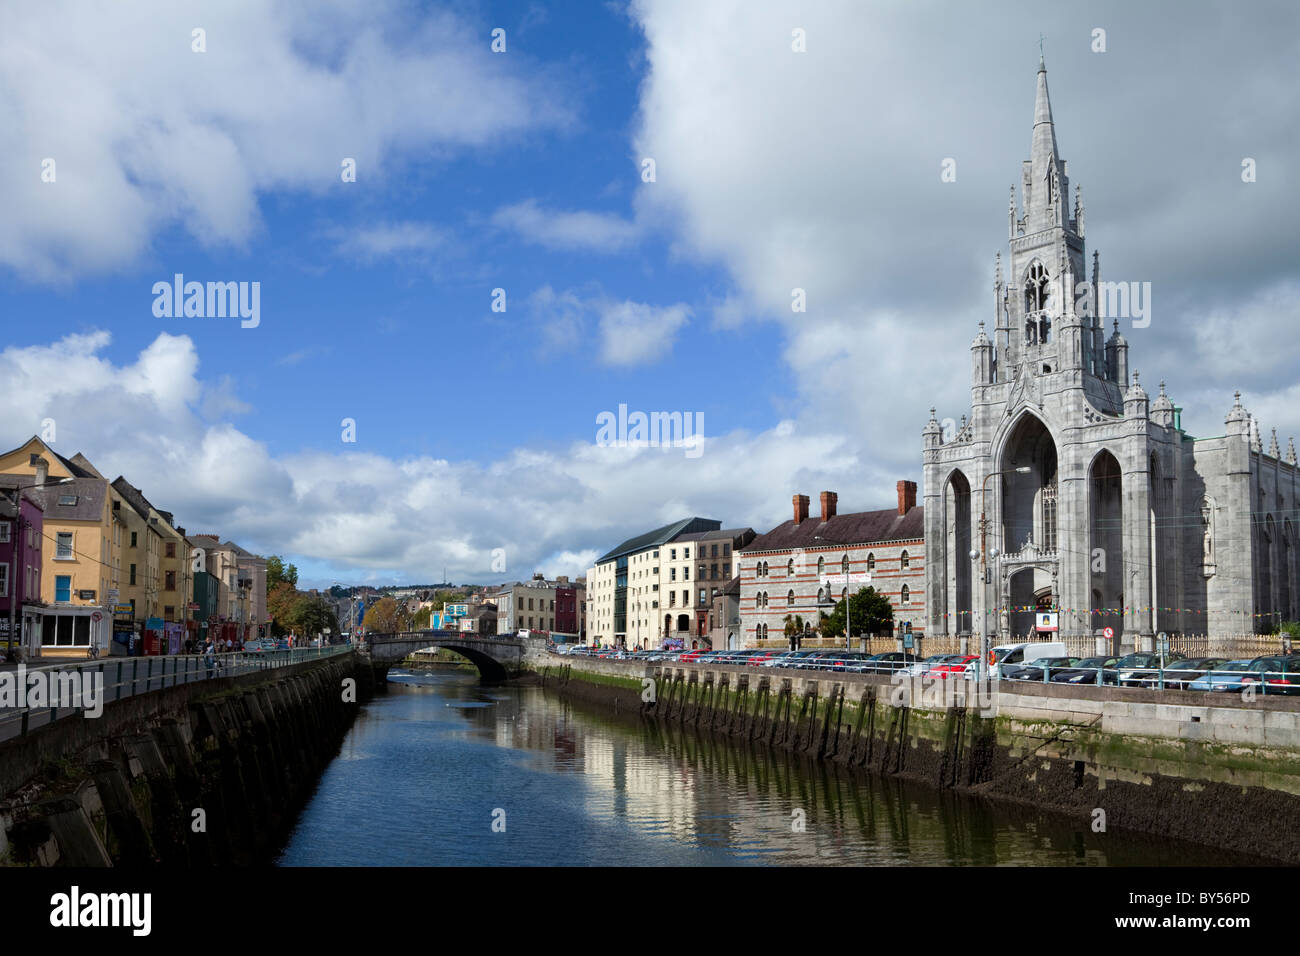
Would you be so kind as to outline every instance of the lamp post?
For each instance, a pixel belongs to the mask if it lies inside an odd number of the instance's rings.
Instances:
[[[987,559],[990,549],[987,548],[987,535],[988,521],[986,509],[986,497],[988,481],[993,477],[1012,473],[1021,474],[1030,474],[1033,469],[1029,466],[1020,466],[1013,469],[994,471],[986,475],[981,485],[980,545],[978,550],[973,550],[969,553],[972,561],[979,560],[980,564],[981,583],[986,599],[985,614],[988,610],[987,603],[988,588]],[[988,628],[986,624],[981,630],[980,672],[986,667],[988,651]],[[999,588],[1001,584],[1001,552],[996,548],[992,548],[992,555],[995,559]]]

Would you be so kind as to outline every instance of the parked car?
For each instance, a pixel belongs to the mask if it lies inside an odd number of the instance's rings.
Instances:
[[[817,652],[804,650],[786,651],[769,658],[763,662],[763,666],[799,669],[800,663]]]
[[[1243,679],[1243,683],[1258,681],[1264,685],[1263,692],[1269,694],[1300,695],[1300,655],[1270,655],[1254,658],[1248,668],[1248,675]]]
[[[1002,666],[1007,665],[1029,663],[1040,658],[1065,656],[1067,652],[1064,642],[1043,642],[1022,642],[996,646],[990,649],[989,672],[992,679],[1000,679],[1002,675]]]
[[[1080,664],[1080,659],[1076,657],[1063,656],[1042,658],[1036,659],[1032,664],[1004,665],[1001,679],[1042,682],[1046,673],[1048,678],[1059,670],[1072,668]]]
[[[910,676],[925,676],[937,665],[966,660],[970,655],[956,654],[935,654],[903,669],[904,673]]]
[[[1158,675],[1162,661],[1166,664],[1184,659],[1182,654],[1165,655],[1162,659],[1160,654],[1145,652],[1137,652],[1125,656],[1117,662],[1113,679],[1107,680],[1107,675],[1103,674],[1103,681],[1121,686],[1135,687],[1140,686],[1145,678]]]
[[[956,659],[941,663],[931,668],[925,676],[936,679],[960,679],[966,676],[968,665],[978,661],[978,655],[955,655]]]
[[[1249,676],[1249,669],[1253,661],[1246,659],[1224,661],[1219,666],[1190,682],[1187,686],[1187,690],[1215,692],[1237,692],[1243,688],[1243,679]]]
[[[1102,682],[1106,682],[1104,678],[1107,671],[1112,673],[1119,659],[1115,657],[1096,656],[1080,660],[1075,667],[1051,674],[1049,680],[1053,683],[1082,684],[1095,684],[1099,682],[1099,672],[1102,676]]]
[[[891,674],[919,662],[921,659],[910,653],[902,652],[886,652],[868,657],[863,663],[864,672],[886,674]]]
[[[1228,662],[1221,658],[1196,658],[1177,661],[1167,665],[1163,672],[1163,686],[1170,689],[1187,689],[1189,684],[1203,676],[1208,672],[1219,668]],[[1156,673],[1141,679],[1142,686],[1150,688],[1159,688],[1161,681],[1160,673]]]

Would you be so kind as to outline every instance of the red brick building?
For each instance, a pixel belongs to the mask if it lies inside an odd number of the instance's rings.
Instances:
[[[753,540],[739,552],[741,641],[748,646],[763,638],[782,639],[787,615],[797,615],[813,626],[847,594],[869,586],[888,597],[894,607],[895,625],[910,623],[915,634],[923,632],[925,619],[925,563],[923,506],[916,505],[916,482],[898,481],[896,508],[843,514],[837,513],[837,493],[822,491],[820,517],[810,517],[808,496],[793,495],[793,518]]]

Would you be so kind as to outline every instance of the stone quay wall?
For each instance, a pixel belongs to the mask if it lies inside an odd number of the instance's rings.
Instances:
[[[977,687],[962,681],[892,681],[888,676],[742,666],[638,663],[535,654],[528,661],[546,688],[637,718],[690,726],[706,732],[765,744],[877,774],[901,777],[990,799],[1013,801],[1077,818],[1082,826],[1136,830],[1299,864],[1300,860],[1300,698],[1260,696],[1251,701],[1191,692],[1005,682]]]
[[[176,686],[110,703],[96,720],[73,715],[0,746],[0,860],[11,865],[66,866],[181,866],[246,865],[271,861],[327,764],[333,758],[359,707],[376,690],[372,668],[362,655],[350,653],[263,672]]]

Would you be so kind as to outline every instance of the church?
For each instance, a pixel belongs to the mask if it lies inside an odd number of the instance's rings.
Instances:
[[[992,328],[982,322],[970,347],[971,409],[957,424],[942,428],[933,408],[923,432],[924,528],[926,555],[927,635],[1010,637],[1029,634],[1044,620],[1076,649],[1105,636],[1112,650],[1152,649],[1158,633],[1220,637],[1253,633],[1300,616],[1295,513],[1299,485],[1294,442],[1281,452],[1275,431],[1265,451],[1257,425],[1238,395],[1227,408],[1223,435],[1191,436],[1162,382],[1153,400],[1132,367],[1112,284],[1102,281],[1099,255],[1094,251],[1088,279],[1083,200],[1077,188],[1071,208],[1067,165],[1059,154],[1044,64],[1039,61],[1030,158],[1023,163],[1019,209],[1013,186],[1008,211],[1008,249],[996,258]]]

